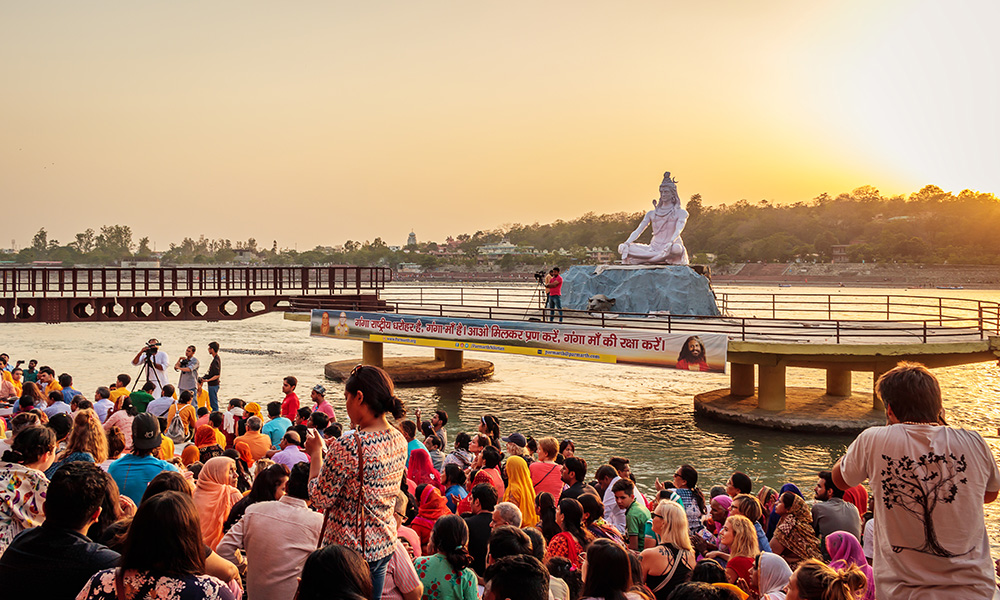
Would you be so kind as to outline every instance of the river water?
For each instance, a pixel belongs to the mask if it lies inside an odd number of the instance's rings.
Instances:
[[[512,355],[470,353],[470,357],[493,361],[496,375],[485,381],[402,388],[399,394],[410,410],[447,410],[449,440],[459,431],[473,431],[483,413],[498,415],[504,436],[514,431],[536,436],[550,435],[572,439],[593,470],[613,455],[627,456],[643,490],[650,491],[655,477],[668,481],[676,467],[685,462],[697,467],[702,488],[723,482],[734,469],[748,473],[755,481],[776,488],[788,481],[808,492],[814,487],[816,471],[829,468],[854,438],[847,436],[779,432],[694,418],[692,407],[694,394],[728,386],[728,375],[691,373],[646,367],[596,364]],[[286,320],[279,312],[241,321],[230,322],[6,324],[0,348],[14,359],[33,359],[74,376],[75,386],[89,397],[97,386],[110,384],[119,372],[137,373],[129,362],[148,337],[158,337],[173,362],[188,344],[195,344],[204,369],[208,365],[207,343],[215,339],[222,345],[223,377],[220,400],[235,397],[262,403],[281,399],[281,379],[288,374],[298,377],[301,398],[315,383],[324,382],[335,407],[342,407],[341,385],[322,380],[324,363],[361,357],[359,342],[309,337],[308,323]],[[1000,455],[998,393],[1000,389],[1000,368],[993,362],[934,370],[941,381],[949,423],[983,433],[996,455]],[[788,386],[823,386],[822,370],[788,369]],[[994,301],[997,292],[978,290],[921,290],[919,294]],[[1000,505],[986,506],[989,531],[994,550],[1000,548]],[[903,290],[807,288],[809,293],[904,294]],[[431,351],[386,345],[385,356],[402,356]],[[872,389],[871,374],[855,373],[853,387],[857,391]],[[804,291],[778,287],[749,289],[781,294]],[[749,288],[718,287],[719,292],[745,291]]]

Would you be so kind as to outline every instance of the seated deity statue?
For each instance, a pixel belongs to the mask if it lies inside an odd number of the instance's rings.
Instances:
[[[660,187],[660,197],[658,201],[653,200],[654,210],[647,212],[639,225],[623,244],[619,245],[618,250],[622,258],[622,263],[634,265],[651,264],[687,265],[689,261],[688,254],[681,238],[681,234],[689,214],[681,206],[676,186],[676,181],[671,178],[670,172],[666,172]],[[651,224],[652,238],[650,244],[635,243],[635,241]]]

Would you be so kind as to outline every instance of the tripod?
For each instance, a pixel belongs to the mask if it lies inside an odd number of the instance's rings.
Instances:
[[[544,287],[537,288],[536,288],[532,296],[529,301],[523,317],[526,320],[533,320],[528,315],[537,299],[537,304],[541,309],[541,321],[544,322],[547,308],[547,289],[543,285],[541,281],[538,281],[539,285]]]
[[[142,378],[145,373],[145,381],[149,381],[151,373],[153,373],[155,368],[152,359],[153,354],[149,354],[148,350],[145,354],[143,361],[133,382],[132,390],[130,391],[134,392],[138,383]],[[159,387],[159,377],[153,376]]]

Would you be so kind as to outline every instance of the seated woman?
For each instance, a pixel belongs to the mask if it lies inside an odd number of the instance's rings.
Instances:
[[[528,527],[535,526],[539,521],[535,508],[535,494],[527,462],[520,456],[511,456],[506,463],[506,469],[508,477],[508,483],[505,490],[503,501],[513,503],[522,511],[522,527]]]
[[[705,557],[726,560],[726,573],[730,583],[749,590],[749,571],[753,564],[753,560],[760,551],[757,542],[756,531],[749,519],[740,515],[733,515],[726,520],[719,537],[721,543],[730,549],[728,554],[720,551],[710,552]]]
[[[546,545],[551,541],[553,537],[559,534],[562,530],[558,524],[556,515],[557,511],[556,502],[553,496],[547,492],[542,492],[537,494],[536,499],[536,511],[539,517],[539,522],[537,526],[543,535]]]
[[[836,570],[815,559],[809,559],[800,564],[788,581],[788,590],[787,597],[802,600],[855,600],[861,596],[866,586],[866,577],[855,565],[842,570]]]
[[[119,568],[99,571],[91,578],[77,597],[82,600],[117,600],[121,598],[182,598],[186,600],[234,600],[234,595],[227,586],[217,579],[205,574],[205,557],[198,521],[198,514],[191,496],[182,492],[166,491],[141,503],[129,528]],[[149,540],[160,540],[156,544]]]
[[[451,513],[444,498],[436,487],[430,484],[424,484],[418,487],[416,496],[418,499],[417,516],[413,518],[410,527],[419,534],[421,545],[421,552],[425,555],[428,551],[432,532],[437,520]]]
[[[289,476],[289,471],[284,465],[272,464],[256,477],[248,494],[235,503],[231,509],[223,525],[223,531],[227,532],[244,514],[248,507],[258,502],[273,501],[280,500],[284,495]]]
[[[844,569],[852,565],[860,569],[867,579],[867,583],[864,596],[858,600],[874,600],[876,596],[875,584],[872,567],[868,565],[861,543],[850,532],[838,531],[828,535],[825,539],[825,545],[831,560],[830,567],[834,569]]]
[[[194,445],[199,449],[199,461],[206,464],[210,459],[222,456],[224,451],[219,444],[214,428],[209,425],[202,425],[197,428],[194,439]]]
[[[760,503],[756,497],[748,494],[739,494],[733,498],[732,506],[730,508],[730,516],[735,515],[741,515],[747,517],[754,526],[760,551],[766,551],[770,552],[772,550],[770,546],[761,523],[764,513]]]
[[[457,515],[448,515],[437,520],[434,525],[432,535],[434,554],[415,559],[414,564],[417,573],[426,590],[435,590],[434,600],[477,600],[477,576],[470,566],[474,560],[467,550],[468,538],[468,528],[463,518]]]
[[[546,561],[550,558],[559,556],[570,560],[572,568],[580,568],[580,557],[582,553],[593,540],[593,536],[583,527],[583,508],[579,501],[571,498],[565,498],[558,503],[555,512],[555,520],[562,532],[553,537],[549,543],[545,555]]]
[[[54,462],[56,451],[56,436],[50,428],[34,425],[21,430],[12,442],[12,449],[5,452],[0,463],[0,555],[4,552],[16,535],[25,529],[41,525],[44,521],[43,504],[49,481],[43,472]]]
[[[583,581],[582,597],[588,599],[621,600],[640,600],[641,596],[630,591],[633,585],[630,562],[628,551],[622,544],[605,539],[598,539],[589,545],[580,569]]]
[[[658,546],[645,548],[641,553],[642,573],[647,586],[651,589],[657,600],[666,600],[676,586],[689,579],[691,573],[696,565],[696,557],[689,539],[688,516],[684,508],[678,503],[665,499],[657,505],[652,513],[654,530],[660,540]]]
[[[242,495],[234,486],[236,479],[236,463],[228,457],[219,456],[208,460],[199,474],[193,495],[199,514],[204,543],[214,551],[224,534],[223,525],[233,506],[242,499]]]
[[[602,500],[592,493],[586,493],[580,495],[577,499],[580,503],[584,511],[584,522],[588,532],[596,539],[600,538],[613,540],[620,542],[623,540],[623,535],[616,527],[608,522],[604,519],[605,509]]]
[[[51,478],[55,471],[64,464],[75,461],[81,461],[102,464],[108,459],[108,446],[106,433],[101,424],[95,412],[91,409],[85,409],[76,413],[73,422],[73,427],[70,432],[65,450],[57,456],[57,460],[46,471],[46,476]]]
[[[105,432],[111,431],[112,427],[118,427],[125,437],[126,451],[129,452],[132,450],[132,422],[137,414],[138,414],[127,395],[121,401],[121,407],[110,415],[105,421],[103,425]]]
[[[784,590],[793,571],[783,559],[774,553],[762,552],[754,560],[754,564],[750,571],[750,581],[752,589],[757,591],[759,595],[759,600],[785,600]]]
[[[792,568],[802,561],[812,558],[819,559],[821,555],[819,541],[813,528],[810,508],[805,503],[802,498],[791,492],[784,492],[776,504],[776,511],[780,518],[771,541],[772,552],[782,557]]]
[[[469,493],[464,486],[467,480],[466,475],[458,465],[451,463],[444,466],[444,478],[442,485],[449,509],[454,513],[458,505]]]
[[[372,593],[372,582],[368,564],[357,551],[335,544],[331,544],[315,551],[308,557],[303,567],[298,593],[297,600],[370,600]],[[329,584],[336,581],[336,585]]]

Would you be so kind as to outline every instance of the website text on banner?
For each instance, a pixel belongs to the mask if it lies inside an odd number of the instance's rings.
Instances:
[[[667,334],[659,331],[635,329],[618,329],[550,323],[505,321],[459,318],[435,318],[423,316],[345,311],[312,310],[310,335],[450,349],[508,353],[599,362],[636,364],[703,372],[725,373],[728,338],[723,334]]]

